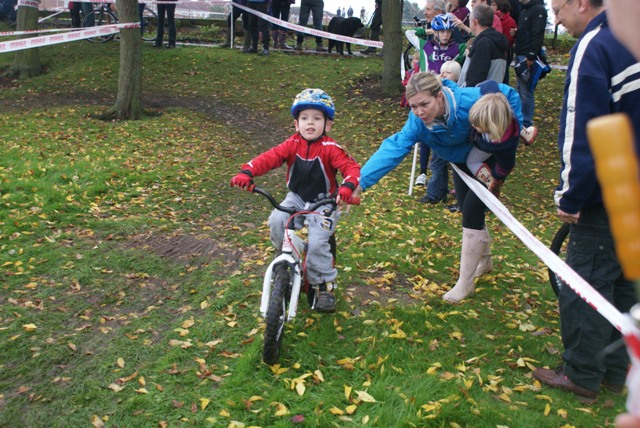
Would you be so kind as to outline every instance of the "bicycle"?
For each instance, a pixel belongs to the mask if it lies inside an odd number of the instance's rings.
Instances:
[[[337,207],[335,198],[325,198],[309,204],[304,210],[281,206],[269,192],[254,185],[250,190],[265,197],[275,209],[288,213],[290,217],[285,228],[282,247],[280,252],[268,266],[264,278],[260,308],[260,312],[264,319],[266,326],[265,330],[262,356],[265,363],[271,365],[277,363],[280,356],[282,339],[286,322],[291,321],[296,315],[300,294],[305,293],[311,309],[315,309],[316,295],[314,288],[310,286],[306,277],[305,252],[307,244],[294,230],[293,220],[296,216],[312,214],[323,215],[330,215]],[[314,211],[324,205],[332,205],[330,213],[322,213]],[[336,250],[335,234],[330,237],[331,251],[335,258]],[[348,203],[357,205],[360,203],[360,199],[356,197]]]
[[[101,3],[93,12],[86,15],[82,22],[82,27],[88,27],[117,24],[119,22],[116,11],[111,8],[111,4],[107,3]],[[145,41],[154,41],[156,36],[157,13],[145,4],[143,11],[142,22],[142,39]],[[104,43],[114,39],[115,34],[107,34],[86,39],[93,43]]]
[[[407,32],[412,31],[407,29],[406,35],[409,40],[409,44],[405,49],[403,53],[403,61],[405,70],[409,70],[412,68],[412,64],[413,56],[416,51],[420,49],[419,45],[419,41],[409,39]],[[425,28],[427,23],[427,19],[420,19],[416,16],[413,17],[414,24],[414,28]],[[413,43],[418,42],[417,46]],[[417,39],[417,36],[414,37]]]
[[[563,258],[567,251],[568,239],[567,239],[570,229],[570,225],[564,222],[554,236],[550,246],[551,251]],[[552,270],[548,267],[548,275],[551,286],[556,296],[559,296],[560,291],[564,284],[563,280]]]

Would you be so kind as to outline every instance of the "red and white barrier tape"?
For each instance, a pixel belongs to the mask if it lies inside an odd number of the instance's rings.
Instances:
[[[4,42],[0,42],[0,53],[52,45],[73,41],[102,36],[117,33],[124,28],[139,28],[141,23],[122,23],[110,25],[93,27],[86,29],[59,34],[21,39]]]
[[[534,236],[519,222],[513,216],[501,202],[479,182],[460,170],[455,164],[451,165],[469,187],[496,216],[531,250],[573,290],[587,303],[605,318],[624,335],[635,335],[640,338],[640,331],[628,314],[623,314],[555,254]]]
[[[32,0],[18,0],[17,5],[19,7],[21,6],[26,7],[30,7],[38,9],[40,5],[40,2]]]
[[[311,35],[334,40],[349,43],[372,47],[379,48],[383,48],[383,43],[379,41],[366,40],[339,35],[291,23],[275,18],[271,16],[236,3],[233,3],[233,7],[237,7],[261,18],[276,25],[303,33]]]

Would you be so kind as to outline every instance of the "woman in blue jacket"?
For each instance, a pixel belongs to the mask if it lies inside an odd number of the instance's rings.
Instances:
[[[407,120],[401,131],[385,139],[379,148],[363,166],[361,172],[360,186],[363,191],[374,185],[384,176],[396,167],[412,150],[416,143],[423,143],[427,145],[445,160],[454,163],[465,172],[472,176],[465,163],[472,146],[470,138],[471,128],[468,118],[469,109],[482,96],[481,87],[460,88],[455,83],[445,79],[441,82],[439,78],[429,72],[421,72],[413,75],[406,86],[406,97],[411,110]],[[485,226],[485,206],[457,174],[454,174],[454,182],[459,208],[462,213],[463,232],[460,271],[460,276],[455,286],[442,297],[445,301],[456,303],[473,294],[475,290],[474,279],[490,271],[492,266],[489,234]],[[499,84],[499,89],[507,98],[520,125],[522,122],[521,102],[517,92],[507,85]]]

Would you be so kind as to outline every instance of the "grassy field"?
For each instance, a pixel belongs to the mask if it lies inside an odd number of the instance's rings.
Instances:
[[[172,50],[144,49],[144,99],[150,115],[137,122],[103,122],[94,117],[113,104],[117,83],[118,43],[98,45],[79,42],[40,50],[48,73],[28,81],[0,81],[0,133],[2,140],[0,176],[0,427],[340,426],[413,427],[610,427],[614,416],[624,409],[624,398],[603,391],[595,405],[586,407],[567,393],[542,387],[531,376],[533,368],[559,365],[561,349],[557,303],[549,285],[545,266],[491,214],[487,222],[493,236],[495,270],[478,281],[476,296],[453,307],[440,298],[456,281],[460,241],[460,217],[439,206],[425,206],[407,194],[410,159],[364,195],[363,204],[342,218],[338,232],[339,301],[336,315],[316,315],[302,302],[298,318],[287,328],[281,364],[269,367],[261,362],[263,323],[258,311],[262,273],[272,256],[266,223],[270,209],[262,198],[230,188],[228,182],[242,164],[293,132],[288,109],[295,94],[307,87],[321,87],[332,95],[338,108],[332,135],[363,164],[384,138],[399,129],[407,115],[395,99],[381,98],[375,91],[383,61],[379,58],[279,54],[261,57],[215,48],[184,47]],[[564,74],[556,69],[539,85],[536,120],[542,131],[535,145],[519,151],[518,165],[503,190],[503,202],[532,233],[547,244],[559,226],[551,198],[559,167],[556,140]],[[283,169],[255,181],[283,197]],[[6,68],[14,57],[0,56],[0,69]]]

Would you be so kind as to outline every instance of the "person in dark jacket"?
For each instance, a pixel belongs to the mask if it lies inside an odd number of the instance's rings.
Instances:
[[[543,50],[544,37],[547,21],[547,13],[544,4],[544,0],[520,0],[521,6],[518,23],[518,27],[514,49],[516,57],[516,63],[520,63],[525,60],[529,69],[531,68],[538,57],[546,57]],[[517,89],[521,97],[524,120],[523,126],[528,127],[533,125],[534,108],[535,104],[534,92],[530,87],[528,82],[519,77],[517,80]]]
[[[468,55],[463,65],[461,74],[457,85],[464,87],[469,87],[474,86],[483,81],[488,80],[503,81],[506,65],[506,58],[508,46],[508,42],[505,35],[495,30],[492,26],[494,13],[490,6],[482,5],[476,5],[471,12],[471,30],[476,36]]]
[[[570,224],[570,240],[567,251],[567,264],[622,313],[628,312],[637,300],[632,282],[625,277],[615,251],[615,238],[611,235],[609,218],[604,206],[601,191],[595,171],[594,157],[589,145],[586,131],[587,123],[594,118],[618,112],[626,113],[633,123],[636,152],[640,153],[640,79],[637,72],[637,63],[629,51],[616,40],[610,30],[602,0],[586,0],[567,2],[563,0],[551,0],[557,24],[562,24],[573,37],[581,37],[571,51],[565,83],[558,141],[562,165],[559,185],[554,195],[558,215],[563,222]],[[594,402],[602,387],[617,393],[622,393],[629,365],[629,356],[625,347],[610,347],[621,338],[620,332],[569,287],[562,286],[559,296],[559,304],[562,342],[564,347],[561,366],[555,369],[539,368],[532,372],[535,378],[546,385],[571,392],[582,402]],[[611,348],[610,352],[604,353],[605,348]]]

